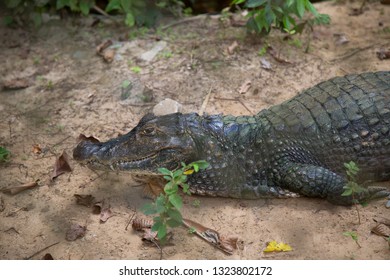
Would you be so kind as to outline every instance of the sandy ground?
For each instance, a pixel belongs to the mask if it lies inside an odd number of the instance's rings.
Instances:
[[[390,60],[379,60],[376,54],[381,48],[390,48],[390,6],[370,3],[361,16],[350,16],[351,9],[359,4],[338,5],[333,3],[325,3],[316,6],[323,13],[327,13],[333,18],[330,26],[315,28],[308,53],[304,52],[309,34],[297,36],[295,41],[283,41],[283,35],[276,32],[266,39],[255,39],[246,36],[245,29],[224,24],[217,18],[202,17],[161,31],[156,34],[148,34],[129,39],[129,31],[122,27],[103,23],[92,27],[89,20],[69,19],[65,21],[51,21],[38,30],[0,28],[0,76],[4,84],[15,84],[15,78],[29,87],[17,90],[1,90],[0,95],[0,146],[6,147],[12,153],[8,163],[0,165],[0,188],[10,187],[39,180],[38,187],[13,195],[0,193],[0,259],[42,258],[48,252],[56,259],[160,259],[160,251],[152,244],[142,241],[139,234],[126,227],[130,218],[149,199],[142,198],[142,188],[126,174],[112,174],[101,176],[69,159],[73,171],[50,180],[56,158],[64,151],[71,155],[79,134],[93,135],[103,141],[129,131],[156,103],[168,97],[182,103],[184,112],[198,111],[208,92],[213,91],[205,113],[251,114],[292,97],[301,90],[333,76],[365,71],[390,70]],[[185,198],[184,216],[223,233],[239,236],[243,246],[232,255],[227,255],[182,228],[174,229],[171,244],[163,248],[163,259],[390,259],[389,246],[383,238],[370,233],[375,217],[390,217],[390,209],[386,209],[384,200],[373,202],[361,209],[362,223],[358,225],[356,209],[332,205],[323,200],[306,198],[261,200],[252,201],[191,196]],[[90,194],[110,205],[114,215],[104,223],[88,208],[76,204],[74,194]],[[106,63],[96,52],[96,47],[107,39],[113,39],[116,54],[112,63]],[[263,250],[270,240],[288,243],[294,249],[290,252],[264,254]],[[87,227],[85,236],[74,241],[67,241],[64,236],[73,222]],[[163,40],[167,46],[150,62],[140,59],[141,55]],[[270,45],[279,59],[269,53],[262,57],[257,54],[266,43]],[[348,231],[357,231],[361,248],[349,237],[342,234]],[[129,95],[122,87],[123,81],[131,81],[134,86]],[[238,90],[247,81],[251,82],[251,88],[243,95]],[[238,46],[230,55],[227,50],[236,40]],[[349,42],[343,43],[338,34],[343,34]],[[41,154],[32,148],[38,144]],[[268,61],[272,69],[264,69]],[[193,200],[200,200],[197,207]],[[49,249],[39,251],[53,244]]]

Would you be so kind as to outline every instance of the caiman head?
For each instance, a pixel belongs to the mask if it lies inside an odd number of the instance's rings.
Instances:
[[[86,165],[92,169],[121,171],[125,171],[137,174],[158,174],[157,169],[163,167],[173,170],[179,166],[181,162],[190,162],[198,159],[197,156],[196,144],[187,129],[186,119],[183,114],[176,113],[157,117],[151,114],[146,115],[140,120],[139,124],[128,133],[117,138],[112,139],[106,142],[102,142],[87,140],[80,142],[73,152],[74,159],[81,163]]]

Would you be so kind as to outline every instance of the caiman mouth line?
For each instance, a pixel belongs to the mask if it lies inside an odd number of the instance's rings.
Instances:
[[[157,157],[158,153],[156,153],[144,157],[131,160],[127,159],[119,160],[112,162],[107,162],[101,161],[97,159],[92,159],[87,161],[87,164],[94,164],[109,165],[112,170],[114,166],[116,167],[127,164],[141,163],[144,161],[152,159]]]

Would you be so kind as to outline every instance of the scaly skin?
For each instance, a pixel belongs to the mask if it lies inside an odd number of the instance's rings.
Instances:
[[[127,134],[103,143],[94,143],[90,141],[83,141],[74,149],[74,158],[94,169],[109,169],[126,171],[137,174],[157,174],[157,167],[175,168],[182,162],[188,163],[203,159],[210,163],[209,168],[188,177],[191,192],[204,195],[240,198],[287,197],[299,194],[311,197],[325,198],[334,204],[351,205],[353,199],[349,196],[340,196],[347,181],[343,164],[350,161],[356,162],[360,168],[359,182],[390,180],[390,72],[377,72],[333,78],[306,90],[290,100],[262,111],[254,116],[243,116],[239,117],[218,115],[206,116],[179,113],[156,117],[152,115],[146,115],[135,128]],[[358,196],[362,200],[384,197],[390,194],[386,188],[371,188]]]

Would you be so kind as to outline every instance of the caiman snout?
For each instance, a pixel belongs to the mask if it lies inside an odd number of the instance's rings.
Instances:
[[[89,161],[93,160],[96,155],[98,155],[100,150],[101,150],[102,144],[103,143],[93,141],[86,140],[82,141],[81,141],[73,151],[73,158],[77,161],[86,163]]]

